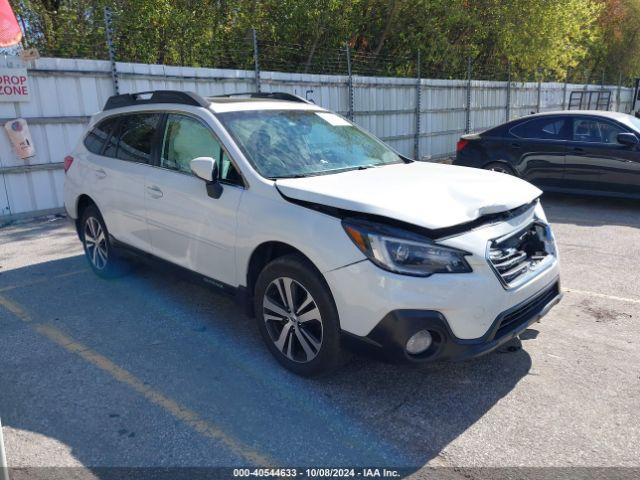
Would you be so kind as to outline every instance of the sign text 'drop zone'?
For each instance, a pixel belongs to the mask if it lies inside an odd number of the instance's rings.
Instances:
[[[0,68],[0,102],[14,102],[29,101],[30,93],[27,71],[26,69],[16,68]]]

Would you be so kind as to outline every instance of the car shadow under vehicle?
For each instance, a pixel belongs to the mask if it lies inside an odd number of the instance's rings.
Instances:
[[[168,274],[165,269],[141,263],[128,275],[116,280],[101,280],[92,274],[81,255],[8,271],[0,276],[1,294],[28,311],[33,324],[48,324],[106,358],[148,386],[219,428],[226,437],[217,440],[202,435],[161,405],[152,404],[113,375],[60,348],[0,307],[0,319],[11,327],[0,339],[0,389],[3,393],[1,413],[5,426],[36,432],[63,442],[83,465],[96,468],[107,466],[183,467],[244,465],[248,462],[223,440],[227,437],[261,452],[278,466],[387,466],[415,470],[428,463],[515,387],[531,368],[531,358],[517,340],[496,353],[463,363],[442,363],[416,367],[383,363],[364,356],[354,356],[339,372],[312,379],[299,378],[279,367],[263,345],[253,319],[247,318],[230,298],[205,287]],[[6,290],[11,284],[24,286]],[[77,275],[62,275],[77,270]]]

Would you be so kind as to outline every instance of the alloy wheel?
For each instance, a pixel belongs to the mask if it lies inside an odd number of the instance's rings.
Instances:
[[[106,237],[98,219],[94,217],[88,217],[85,223],[84,234],[84,240],[88,258],[94,267],[98,270],[104,269],[108,261],[108,250]]]
[[[323,331],[322,318],[319,309],[315,300],[307,289],[297,281],[287,277],[279,277],[272,281],[265,290],[263,301],[263,317],[267,331],[276,348],[291,361],[302,363],[311,362],[318,354],[322,345]]]

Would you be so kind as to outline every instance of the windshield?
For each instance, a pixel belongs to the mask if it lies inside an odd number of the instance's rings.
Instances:
[[[287,178],[315,175],[403,162],[401,157],[381,142],[361,130],[340,116],[327,112],[288,110],[263,110],[261,111],[242,111],[221,113],[218,117],[259,173],[266,178]]]
[[[625,123],[637,132],[640,132],[640,119],[634,116],[630,115],[623,115],[625,116],[619,119],[620,120]]]

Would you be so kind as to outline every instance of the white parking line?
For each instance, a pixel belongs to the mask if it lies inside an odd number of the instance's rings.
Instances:
[[[594,292],[580,290],[576,289],[568,288],[563,288],[563,292],[576,293],[582,295],[608,299],[613,300],[631,303],[640,304],[640,299],[629,298],[610,295]]]

